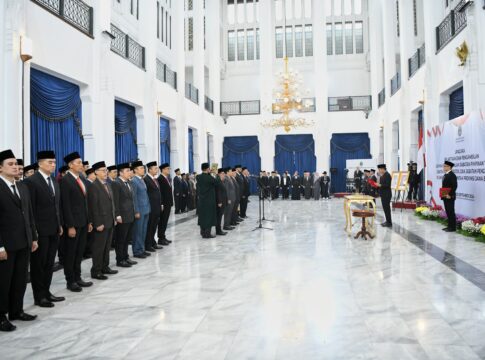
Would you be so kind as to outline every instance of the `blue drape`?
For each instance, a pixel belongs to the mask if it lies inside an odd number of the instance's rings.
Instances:
[[[160,164],[167,163],[171,164],[170,163],[170,124],[169,120],[162,118],[160,118]]]
[[[138,159],[136,117],[135,108],[132,106],[115,100],[115,158],[117,164],[134,161]]]
[[[420,180],[418,192],[418,198],[419,200],[424,199],[425,193],[425,183],[424,172],[422,169],[421,172],[418,174],[420,178]],[[424,127],[424,123],[423,112],[421,109],[418,113],[418,138],[419,140],[419,135],[422,131],[424,137],[425,132]]]
[[[292,176],[294,171],[298,171],[300,175],[305,171],[315,172],[316,168],[315,143],[312,134],[303,134],[301,135],[277,135],[275,142],[275,152],[274,161],[275,169],[281,174],[288,170]]]
[[[368,159],[372,158],[370,152],[370,141],[368,133],[344,133],[340,134],[333,134],[331,141],[331,168],[335,168],[338,170],[331,174],[332,186],[332,190],[335,192],[345,192],[346,188],[346,176],[345,172],[346,164],[346,160],[351,159]]]
[[[193,133],[193,129],[189,128],[188,131],[188,162],[189,172],[192,173],[194,172],[194,152]]]
[[[451,120],[463,115],[464,113],[464,100],[463,87],[461,87],[451,93],[449,98],[450,102],[449,107],[449,120]]]
[[[68,154],[74,151],[78,151],[82,157],[84,154],[84,146],[82,132],[82,110],[79,87],[76,85],[40,71],[32,67],[31,72],[30,106],[31,104],[31,163],[36,162],[37,151],[50,150],[54,150],[56,154],[58,168],[63,165],[63,158]]]
[[[257,136],[237,136],[233,137],[224,137],[222,167],[233,167],[239,164],[247,168],[252,175],[258,176],[261,168],[261,159],[259,153],[259,142]],[[250,187],[251,193],[257,193],[257,183],[256,179],[252,177],[250,183]]]

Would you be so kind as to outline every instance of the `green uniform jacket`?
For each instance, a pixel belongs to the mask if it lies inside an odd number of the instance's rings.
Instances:
[[[203,229],[208,229],[216,225],[216,199],[215,188],[216,180],[209,174],[203,173],[196,176],[197,183],[196,184],[198,196],[197,211],[198,209],[198,225]]]

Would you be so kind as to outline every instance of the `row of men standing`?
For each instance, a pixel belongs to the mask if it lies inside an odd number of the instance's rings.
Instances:
[[[63,301],[64,297],[56,297],[50,291],[54,260],[59,247],[68,290],[80,292],[82,288],[92,286],[92,282],[83,280],[81,276],[81,265],[89,232],[92,234],[91,248],[92,254],[91,278],[105,281],[108,275],[115,275],[118,271],[109,267],[109,251],[114,237],[117,267],[127,267],[138,264],[128,256],[128,243],[132,240],[134,257],[144,259],[153,252],[172,242],[164,236],[173,203],[172,187],[169,179],[170,169],[169,164],[160,165],[161,175],[156,162],[147,163],[148,173],[145,177],[145,167],[141,161],[109,168],[110,172],[116,171],[119,177],[109,178],[107,165],[102,161],[94,164],[90,172],[96,175],[90,180],[82,176],[84,168],[80,155],[75,151],[64,158],[68,169],[58,185],[53,176],[56,166],[54,151],[42,151],[37,154],[39,170],[24,181],[18,181],[19,171],[16,158],[11,150],[0,152],[0,274],[0,331],[13,331],[16,327],[10,322],[15,320],[30,321],[37,317],[23,312],[23,298],[26,290],[28,265],[30,260],[32,286],[35,304],[41,307],[54,307],[54,302]],[[154,239],[158,229],[158,242]]]
[[[306,170],[301,177],[297,170],[291,177],[287,171],[282,175],[280,176],[277,171],[272,171],[270,175],[265,171],[261,171],[258,181],[258,185],[264,198],[270,198],[273,200],[279,198],[281,192],[282,199],[288,199],[291,192],[291,200],[300,200],[302,195],[303,195],[305,199],[313,199],[318,200],[322,198],[326,199],[330,199],[330,186],[331,180],[326,171],[324,171],[321,175],[317,172],[312,174]]]

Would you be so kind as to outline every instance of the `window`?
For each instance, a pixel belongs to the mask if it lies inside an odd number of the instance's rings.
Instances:
[[[191,17],[189,18],[188,19],[188,50],[191,51],[193,50],[193,18]]]
[[[247,32],[247,39],[246,37],[247,43],[247,60],[254,60],[254,30],[252,29],[248,29]]]
[[[204,44],[204,49],[206,49],[206,18],[204,15],[203,20],[203,28]],[[204,5],[205,7],[205,3],[204,1]]]
[[[359,21],[355,22],[355,41],[356,53],[361,55],[364,51],[363,38],[363,23],[362,21]]]
[[[169,38],[169,47],[171,50],[172,46],[172,23],[171,16],[169,16],[169,35],[170,33]]]
[[[301,25],[297,25],[296,27],[295,25],[295,56],[298,57],[302,57],[303,55],[303,29]]]
[[[312,25],[305,25],[305,56],[313,56],[313,40]]]
[[[285,43],[286,51],[286,56],[289,57],[293,57],[293,27],[291,26],[287,26],[286,29],[286,45]]]
[[[283,28],[281,27],[276,27],[275,34],[276,58],[283,58]]]
[[[340,55],[343,54],[343,38],[342,23],[335,23],[335,53],[336,55]]]
[[[312,11],[311,0],[305,0],[304,5],[305,18],[311,18]]]
[[[334,0],[334,11],[333,15],[336,16],[341,16],[342,14],[342,5],[341,1],[343,0]]]
[[[276,20],[282,20],[283,16],[283,9],[282,4],[283,0],[275,0],[275,14]]]
[[[241,24],[242,23],[244,22],[244,0],[237,0],[237,22]]]
[[[293,18],[292,0],[286,0],[285,3],[285,9],[286,19],[288,20]]]
[[[247,0],[246,7],[246,14],[247,22],[252,23],[254,20],[254,7],[253,0]]]
[[[354,0],[354,14],[359,15],[362,13],[362,0]]]
[[[227,20],[229,24],[234,24],[235,22],[235,9],[234,0],[228,0],[227,13]]]
[[[238,30],[237,33],[237,51],[238,55],[237,57],[238,61],[242,61],[245,60],[245,54],[244,41],[245,39],[244,34],[244,30]]]
[[[260,32],[259,28],[257,29],[256,30],[256,59],[260,60]]]
[[[161,30],[161,40],[163,43],[164,39],[164,9],[165,8],[161,7],[161,26],[160,24]]]
[[[235,61],[235,32],[233,31],[228,31],[228,61]]]
[[[351,15],[352,13],[352,0],[344,0],[344,15]]]
[[[413,15],[414,31],[414,35],[417,36],[418,36],[418,31],[417,14],[417,0],[413,0]]]
[[[333,55],[333,39],[332,24],[330,23],[329,22],[326,26],[327,47],[327,55]]]
[[[193,10],[193,0],[187,0],[188,2],[188,9],[189,11]]]
[[[160,37],[160,6],[158,0],[157,2],[157,39],[161,38]]]
[[[353,33],[352,22],[346,22],[345,25],[345,49],[346,54],[352,54],[353,52]]]
[[[295,17],[296,19],[300,19],[302,16],[302,0],[294,0],[294,9]]]
[[[166,10],[165,15],[165,45],[168,46],[168,13]],[[162,16],[163,18],[163,13]]]
[[[400,22],[399,5],[399,0],[396,0],[396,15],[397,37],[400,37]]]

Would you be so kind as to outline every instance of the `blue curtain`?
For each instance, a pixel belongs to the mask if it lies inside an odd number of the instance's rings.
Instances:
[[[454,91],[450,94],[449,115],[449,120],[455,119],[455,118],[463,115],[464,113],[464,100],[463,87],[461,87]]]
[[[132,106],[115,100],[115,155],[116,163],[119,164],[134,161],[138,159],[137,139],[136,118],[135,108]]]
[[[170,124],[169,120],[162,118],[160,118],[160,164],[167,163],[171,164],[170,163]]]
[[[223,152],[222,167],[233,167],[239,164],[247,168],[252,175],[258,176],[261,169],[261,159],[259,153],[259,142],[257,136],[236,136],[234,137],[225,137],[223,144]],[[251,177],[250,186],[251,193],[257,193],[257,183],[256,178]]]
[[[50,150],[54,150],[56,154],[58,168],[63,165],[63,158],[68,154],[75,151],[79,152],[82,157],[84,154],[84,147],[82,131],[82,110],[79,87],[76,85],[32,68],[31,71],[31,83],[30,98],[31,111],[30,115],[31,119],[31,163],[36,162],[37,151]]]
[[[188,162],[189,172],[192,173],[194,172],[194,152],[193,133],[193,129],[189,128],[188,131]]]
[[[275,154],[274,161],[275,169],[281,174],[288,170],[291,176],[295,171],[298,171],[300,175],[305,171],[315,172],[316,168],[315,143],[312,134],[304,134],[302,135],[277,135],[275,142]]]
[[[425,191],[425,183],[424,170],[420,170],[422,171],[418,174],[420,178],[420,182],[418,192],[418,199],[424,199]],[[418,138],[419,140],[419,135],[421,131],[423,132],[423,136],[425,136],[423,112],[421,109],[418,113]]]
[[[332,192],[345,192],[346,188],[346,175],[345,171],[346,165],[346,160],[351,159],[368,159],[372,158],[370,152],[370,141],[368,133],[344,133],[340,134],[333,134],[331,141],[331,168],[335,168],[337,170],[331,174],[332,186]]]

